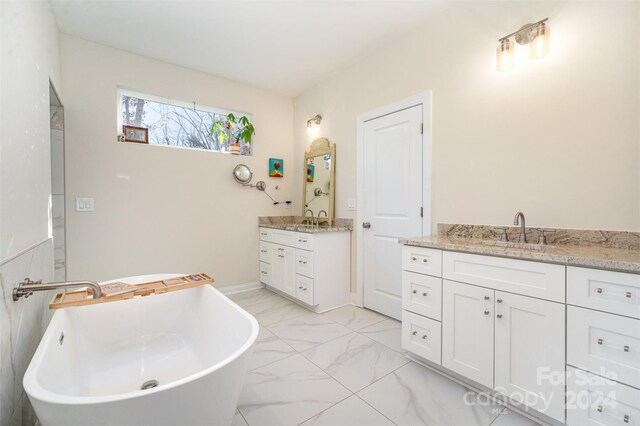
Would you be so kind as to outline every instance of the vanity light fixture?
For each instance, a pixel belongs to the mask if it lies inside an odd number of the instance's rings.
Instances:
[[[313,118],[307,120],[307,134],[310,136],[316,137],[318,135],[319,131],[319,126],[322,120],[322,116],[320,114],[316,114]]]
[[[547,55],[550,49],[550,29],[547,22],[548,18],[536,22],[525,25],[518,30],[510,34],[499,39],[499,45],[497,49],[496,66],[498,71],[507,71],[513,68],[515,64],[515,45],[509,38],[513,36],[517,44],[524,45],[530,44],[530,51],[529,55],[531,59],[539,59]]]

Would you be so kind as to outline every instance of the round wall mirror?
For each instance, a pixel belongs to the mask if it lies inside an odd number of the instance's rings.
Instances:
[[[244,164],[239,164],[234,168],[233,173],[234,177],[237,182],[243,184],[247,184],[251,181],[252,177],[252,173],[248,166]]]

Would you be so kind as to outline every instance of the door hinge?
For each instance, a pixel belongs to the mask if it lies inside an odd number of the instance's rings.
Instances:
[[[424,210],[422,206],[420,209],[420,216],[422,219],[423,215],[423,210]]]
[[[423,134],[423,123],[420,123],[420,133]]]

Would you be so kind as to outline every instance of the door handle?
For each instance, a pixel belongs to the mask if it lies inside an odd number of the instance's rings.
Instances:
[[[363,222],[363,225],[362,225],[364,229],[369,229],[371,228],[371,224],[368,222]]]

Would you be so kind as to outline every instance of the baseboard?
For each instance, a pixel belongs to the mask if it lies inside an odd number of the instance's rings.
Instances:
[[[264,284],[258,281],[253,281],[255,282],[250,282],[234,285],[217,288],[220,292],[226,295],[244,292],[259,289],[264,288]]]

